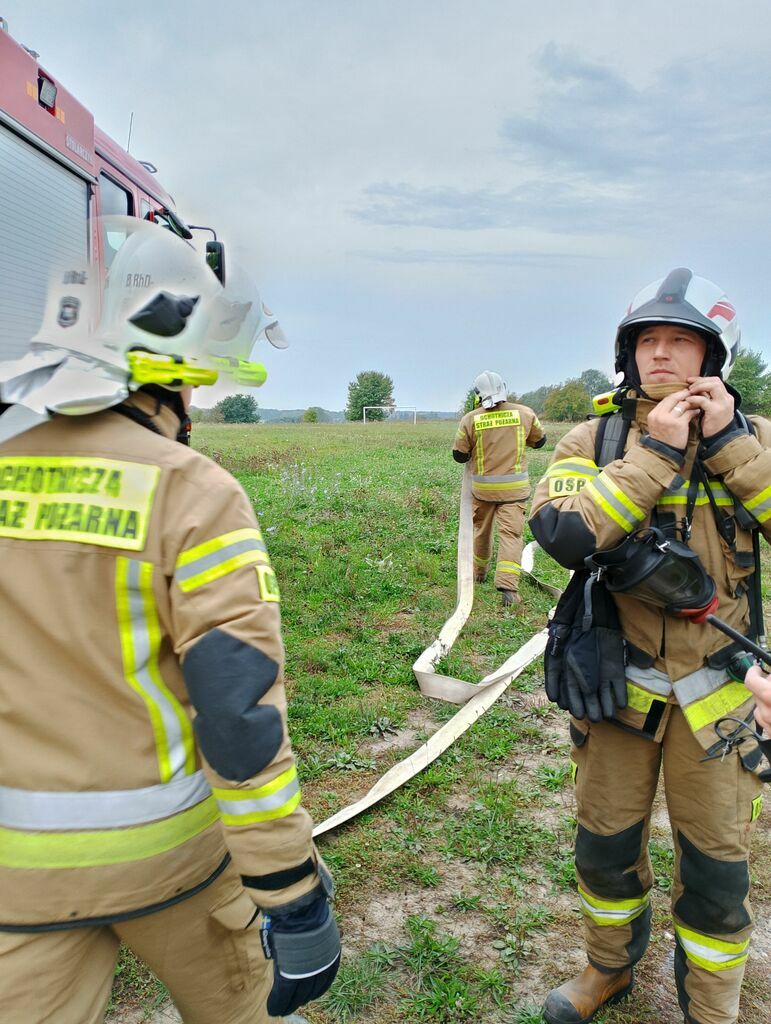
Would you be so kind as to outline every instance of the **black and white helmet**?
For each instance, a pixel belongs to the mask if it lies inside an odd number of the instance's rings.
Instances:
[[[703,372],[708,375],[719,375],[725,381],[728,377],[738,354],[741,333],[736,318],[736,310],[720,287],[705,278],[695,276],[688,268],[678,268],[671,271],[665,278],[648,285],[636,295],[618,327],[615,345],[615,369],[629,377],[634,355],[634,342],[643,324],[658,323],[681,324],[702,334],[707,342],[707,353]]]

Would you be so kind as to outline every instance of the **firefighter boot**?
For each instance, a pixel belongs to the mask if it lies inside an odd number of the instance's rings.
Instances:
[[[634,973],[631,967],[616,973],[603,973],[589,964],[582,973],[549,993],[544,1004],[543,1015],[547,1024],[588,1024],[602,1007],[617,1003],[630,993],[634,984]]]
[[[487,570],[485,569],[476,568],[474,571],[474,582],[481,584],[485,582],[487,578]]]
[[[514,591],[508,590],[500,590],[502,606],[507,607],[521,604],[521,598],[519,594]]]

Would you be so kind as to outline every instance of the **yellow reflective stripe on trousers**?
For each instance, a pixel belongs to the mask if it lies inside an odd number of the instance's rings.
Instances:
[[[752,804],[751,822],[754,822],[761,814],[763,803],[763,798],[762,794],[753,799]]]
[[[508,561],[498,561],[496,565],[496,570],[501,573],[505,574],[509,574],[517,576],[521,575],[521,567],[519,563]]]
[[[750,693],[743,684],[732,681],[715,692],[683,708],[684,714],[691,728],[695,732],[702,728],[735,711],[751,697]]]
[[[707,971],[716,972],[740,966],[746,961],[750,943],[749,939],[742,942],[730,942],[713,938],[675,924],[675,930],[680,944],[689,960]]]
[[[637,899],[619,900],[602,900],[590,894],[579,886],[578,890],[582,911],[596,923],[601,926],[622,926],[628,924],[642,914],[648,905],[649,901],[649,893]]]
[[[490,556],[484,558],[475,554],[473,556],[473,560],[476,565],[483,567],[488,565],[490,561]]]
[[[228,789],[214,788],[213,793],[217,801],[223,823],[232,826],[243,826],[285,817],[292,813],[299,804],[301,799],[300,786],[295,765],[264,786],[253,789]]]
[[[584,493],[590,496],[603,511],[626,532],[630,532],[645,518],[645,514],[612,480],[608,475],[603,472],[595,479],[589,482],[584,489]]]
[[[125,680],[144,701],[151,721],[157,752],[160,781],[167,782],[178,775],[194,773],[195,768],[193,732],[191,722],[180,703],[167,687],[161,676],[158,658],[161,642],[161,634],[152,587],[153,564],[118,556],[116,560],[116,602]]]
[[[171,850],[198,835],[219,819],[215,798],[210,796],[194,807],[166,819],[142,826],[101,831],[88,831],[55,833],[38,831],[28,832],[0,828],[0,866],[25,869],[59,869],[92,867],[131,862],[150,858]]]
[[[266,546],[260,530],[255,527],[229,532],[181,553],[177,560],[175,571],[175,581],[183,592],[189,592],[226,575],[246,565],[257,563],[269,563]]]

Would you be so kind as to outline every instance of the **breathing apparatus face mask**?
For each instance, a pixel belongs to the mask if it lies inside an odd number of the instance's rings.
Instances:
[[[615,548],[598,552],[584,560],[588,569],[597,574],[611,593],[627,593],[644,602],[664,609],[667,613],[696,622],[703,622],[717,607],[716,585],[705,570],[696,553],[685,544],[667,538],[658,528],[649,528],[635,533]]]

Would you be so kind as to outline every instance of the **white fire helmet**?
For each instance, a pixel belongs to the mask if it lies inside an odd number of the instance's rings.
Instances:
[[[201,254],[191,244],[153,223],[128,217],[106,217],[101,226],[115,251],[101,294],[99,269],[93,266],[71,266],[57,272],[52,279],[42,323],[23,359],[0,362],[0,401],[25,407],[43,418],[52,413],[82,416],[124,402],[131,392],[149,383],[176,390],[187,384],[212,384],[222,372],[245,386],[260,386],[268,376],[261,364],[249,362],[256,339],[263,334],[277,347],[287,347],[276,318],[267,311],[253,282],[235,263],[231,263],[224,288]]]
[[[489,408],[507,399],[507,386],[500,375],[492,371],[484,371],[474,379],[473,389],[479,399],[479,403],[485,408]]]
[[[664,278],[650,284],[636,295],[618,327],[615,345],[615,368],[629,379],[634,377],[634,343],[642,325],[653,323],[681,324],[701,334],[707,342],[707,350],[703,372],[707,375],[718,375],[727,380],[737,356],[741,335],[736,316],[736,310],[720,287],[705,278],[695,276],[687,267],[673,270]]]

